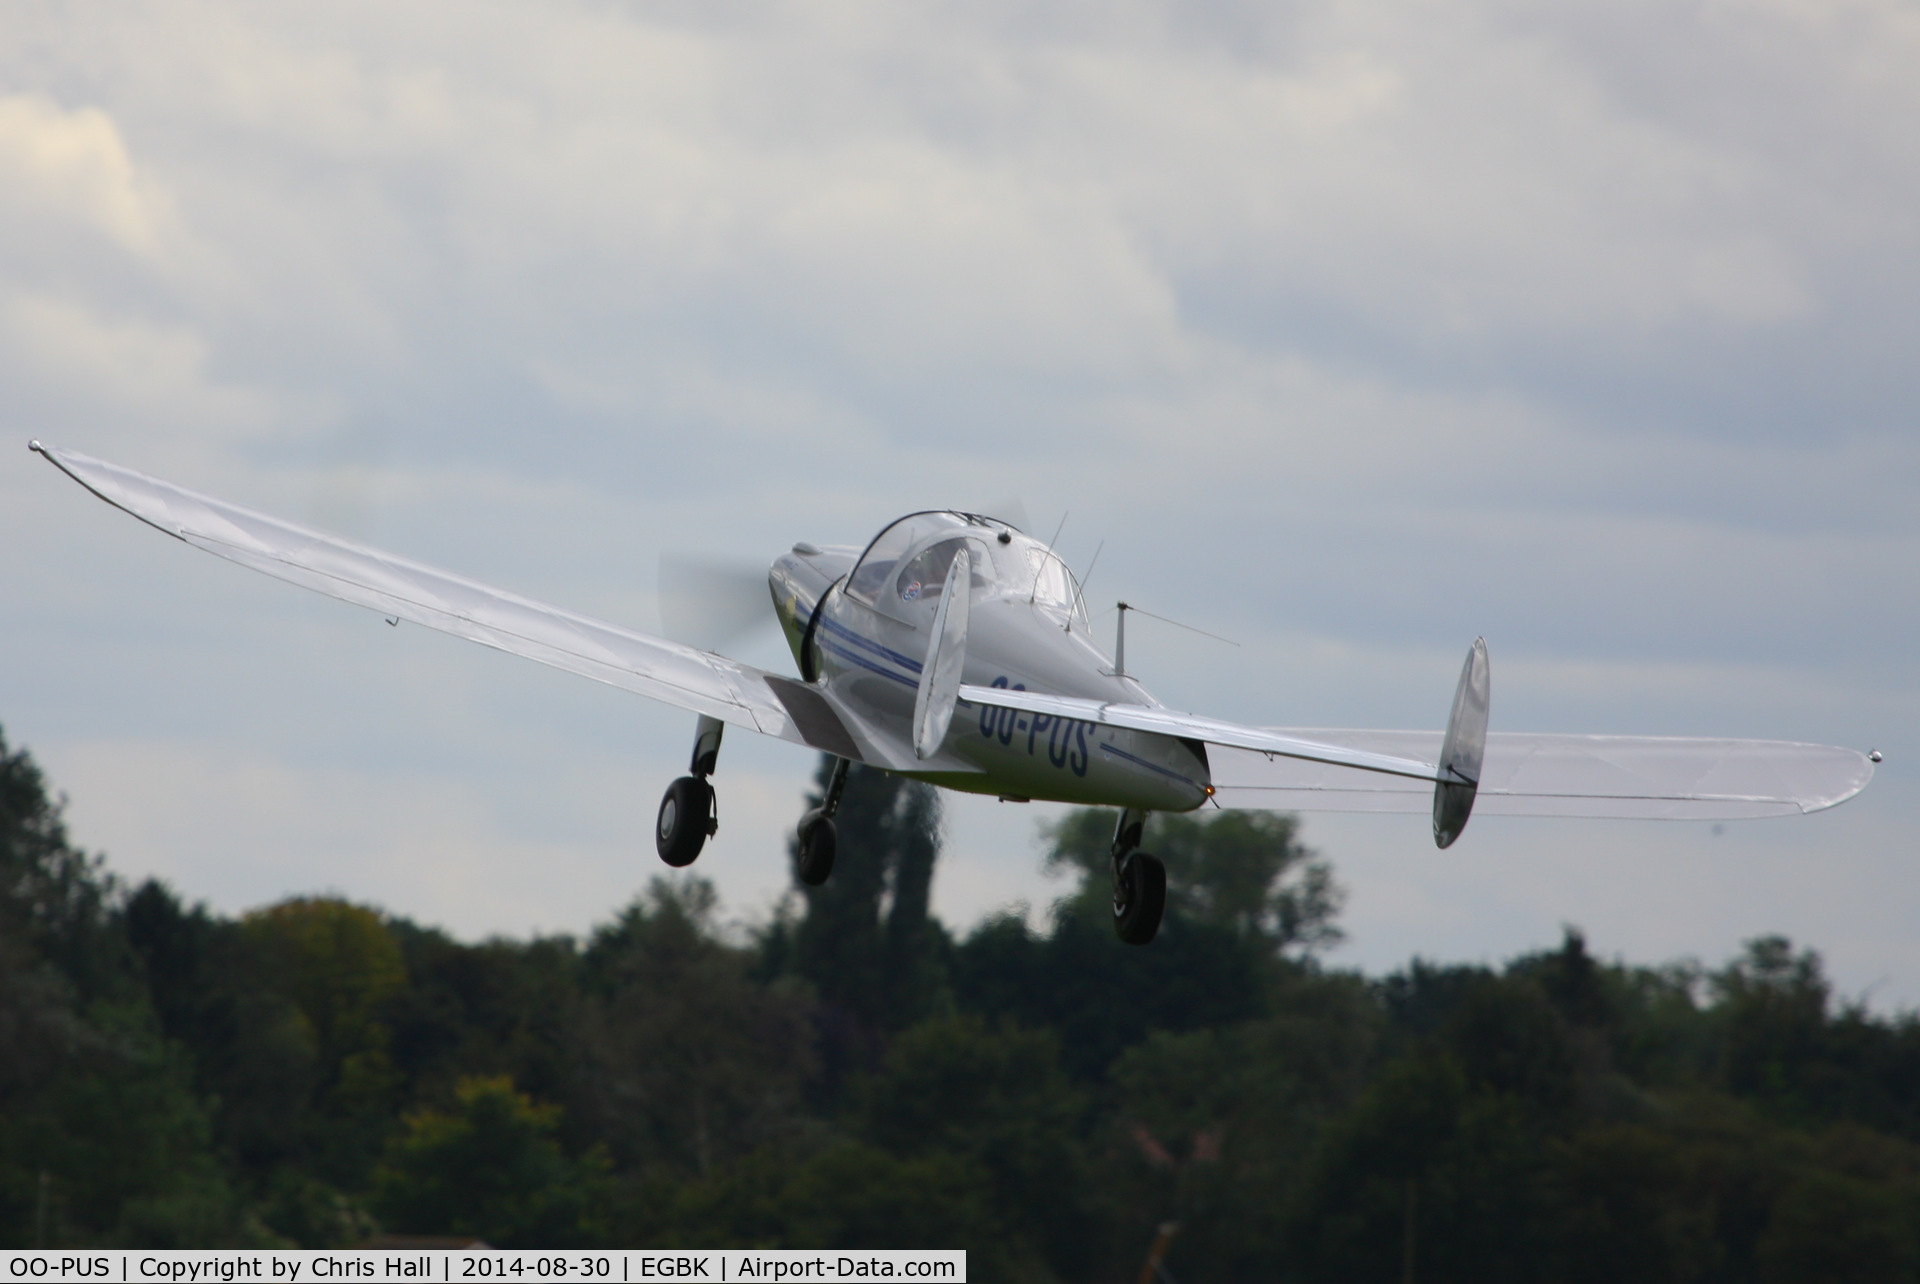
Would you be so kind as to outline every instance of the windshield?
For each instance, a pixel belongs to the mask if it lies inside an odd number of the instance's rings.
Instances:
[[[942,540],[923,549],[909,558],[895,577],[894,590],[899,599],[904,602],[936,600],[942,592],[957,551],[969,542],[963,538]],[[977,545],[973,562],[984,570],[985,554]],[[977,572],[972,578],[975,586],[982,582]]]
[[[952,512],[927,512],[904,517],[885,529],[873,540],[848,579],[846,594],[870,605],[896,608],[903,604],[937,601],[957,550],[967,541],[973,544],[971,585],[976,589],[992,583],[994,564],[986,550],[987,539],[998,531],[983,520]]]
[[[1000,591],[1005,597],[1028,600],[1035,608],[1051,615],[1064,627],[1084,628],[1088,625],[1085,607],[1077,581],[1064,561],[1050,549],[1032,538],[1015,533],[1006,544],[990,540],[989,547]]]
[[[972,549],[972,589],[992,588],[1005,598],[1024,599],[1068,628],[1086,628],[1087,618],[1077,582],[1064,561],[1042,543],[997,520],[949,511],[918,513],[899,519],[875,537],[848,578],[845,592],[853,598],[902,619],[914,618],[914,604],[936,604],[955,553],[964,540]]]
[[[1077,582],[1063,560],[1051,550],[1030,540],[1023,551],[1027,569],[1024,587],[1033,605],[1060,617],[1062,625],[1088,627],[1087,618]]]

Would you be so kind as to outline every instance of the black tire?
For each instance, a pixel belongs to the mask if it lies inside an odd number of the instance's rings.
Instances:
[[[1156,858],[1146,853],[1136,852],[1128,857],[1122,868],[1114,904],[1114,923],[1117,937],[1128,944],[1143,945],[1153,940],[1160,925],[1165,906],[1166,880],[1164,865]]]
[[[678,868],[690,865],[698,858],[707,837],[717,828],[713,822],[713,792],[711,786],[699,778],[689,776],[676,779],[666,790],[659,810],[656,828],[656,843],[659,856],[667,865]]]
[[[800,824],[796,871],[797,877],[807,885],[818,886],[826,882],[832,871],[837,849],[837,832],[833,821],[816,810],[808,812]]]

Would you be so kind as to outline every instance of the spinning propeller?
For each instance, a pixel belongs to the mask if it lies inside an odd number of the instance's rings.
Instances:
[[[723,645],[776,620],[771,608],[766,566],[754,563],[664,552],[659,559],[658,603],[663,632],[668,638],[706,650],[719,650]]]

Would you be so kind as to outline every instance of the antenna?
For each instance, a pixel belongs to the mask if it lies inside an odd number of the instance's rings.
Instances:
[[[1084,589],[1098,563],[1098,559],[1104,547],[1104,539],[1102,539],[1097,547],[1086,573],[1081,578],[1079,584],[1084,600]]]
[[[1097,565],[1098,559],[1104,547],[1104,538],[1097,547],[1086,574],[1074,585],[1083,613],[1085,609],[1085,600],[1084,591],[1086,584]],[[1069,613],[1066,631],[1071,633],[1071,611]]]
[[[1237,648],[1241,646],[1240,643],[1224,637],[1142,609],[1123,605],[1124,609],[1130,609],[1150,618],[1158,620],[1224,643]]]
[[[1142,609],[1121,601],[1116,604],[1118,613],[1115,653],[1115,664],[1114,677],[1129,677],[1124,668],[1124,646],[1126,613],[1131,610],[1155,620],[1167,623],[1238,648],[1242,644],[1224,637]]]
[[[1047,552],[1057,558],[1057,554],[1053,554],[1053,548],[1070,514],[1070,510],[1065,510],[1053,536],[1047,544]],[[1038,574],[1036,573],[1033,590],[1031,591],[1029,604],[1033,605],[1037,600]]]

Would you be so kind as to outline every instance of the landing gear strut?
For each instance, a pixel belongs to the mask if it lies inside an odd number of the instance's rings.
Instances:
[[[807,812],[798,826],[798,853],[796,872],[802,882],[814,886],[822,885],[832,872],[837,846],[837,834],[833,819],[837,811],[850,767],[850,760],[841,757],[835,764],[822,805]]]
[[[1136,809],[1122,809],[1111,848],[1114,927],[1119,939],[1129,944],[1144,945],[1154,940],[1165,906],[1165,871],[1161,861],[1149,854],[1137,850],[1147,813]]]
[[[719,720],[703,715],[699,719],[690,767],[691,774],[677,779],[666,789],[657,818],[656,843],[659,856],[668,866],[684,867],[693,863],[700,853],[707,838],[718,831],[717,810],[714,790],[706,778],[715,770],[724,724]]]

